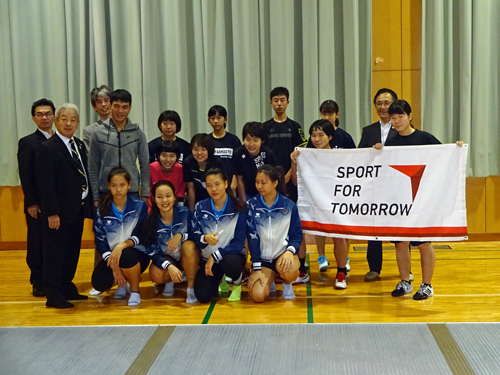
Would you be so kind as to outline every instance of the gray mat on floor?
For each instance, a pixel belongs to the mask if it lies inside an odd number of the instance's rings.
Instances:
[[[55,327],[33,328],[0,328],[0,374],[18,375],[45,374],[70,374],[101,375],[124,374],[150,338],[157,326],[148,327]]]
[[[423,324],[340,324],[338,325],[283,325],[235,326],[177,327],[151,367],[148,375],[169,373],[182,374],[319,374],[452,374],[427,326]]]
[[[500,324],[486,324],[447,324],[447,327],[465,356],[467,360],[476,374],[481,375],[500,374]]]

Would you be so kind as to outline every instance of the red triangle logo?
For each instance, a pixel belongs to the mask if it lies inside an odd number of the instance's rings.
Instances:
[[[390,165],[390,167],[406,175],[411,178],[412,196],[412,203],[415,198],[419,188],[420,182],[424,172],[426,165]]]

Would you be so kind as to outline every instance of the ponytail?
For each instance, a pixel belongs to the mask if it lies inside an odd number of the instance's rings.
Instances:
[[[278,186],[277,184],[276,190],[282,195],[286,196],[286,192],[285,175],[283,168],[280,166],[274,166],[266,164],[257,169],[257,173],[263,173],[273,182],[278,181]]]

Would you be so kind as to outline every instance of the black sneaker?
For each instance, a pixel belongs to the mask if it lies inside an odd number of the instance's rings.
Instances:
[[[433,289],[431,285],[426,285],[423,283],[422,283],[419,290],[417,292],[413,297],[414,300],[424,300],[428,298],[433,296]]]
[[[413,288],[411,282],[401,280],[397,285],[394,291],[390,294],[394,297],[399,297],[412,292]]]

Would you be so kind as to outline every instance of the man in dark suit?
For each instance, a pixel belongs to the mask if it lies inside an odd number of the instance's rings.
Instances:
[[[43,223],[43,278],[44,288],[47,298],[46,306],[58,308],[69,308],[75,306],[67,300],[81,300],[89,298],[79,294],[73,280],[79,258],[84,219],[92,215],[92,204],[89,181],[87,175],[87,154],[84,143],[73,136],[79,124],[79,115],[78,106],[67,103],[57,107],[55,123],[57,131],[55,135],[40,145],[36,158],[37,178],[41,200],[41,208]]]
[[[53,102],[44,98],[33,103],[31,110],[32,118],[36,124],[38,129],[33,133],[20,139],[18,147],[18,164],[19,174],[24,195],[24,211],[26,216],[27,228],[27,255],[26,260],[31,272],[30,281],[32,285],[32,295],[38,297],[46,296],[43,289],[42,272],[43,259],[42,252],[42,223],[40,205],[40,198],[36,178],[35,160],[37,151],[40,144],[52,136],[53,132],[52,126],[54,121],[55,108]]]
[[[397,134],[397,131],[392,127],[388,110],[389,106],[398,99],[397,94],[392,90],[386,88],[382,88],[375,94],[373,102],[380,119],[376,122],[363,128],[362,135],[358,148],[367,148],[372,147],[379,142],[384,146],[387,139]],[[382,252],[382,241],[368,241],[367,258],[370,270],[365,276],[365,281],[374,281],[378,278],[381,271],[383,257]]]

